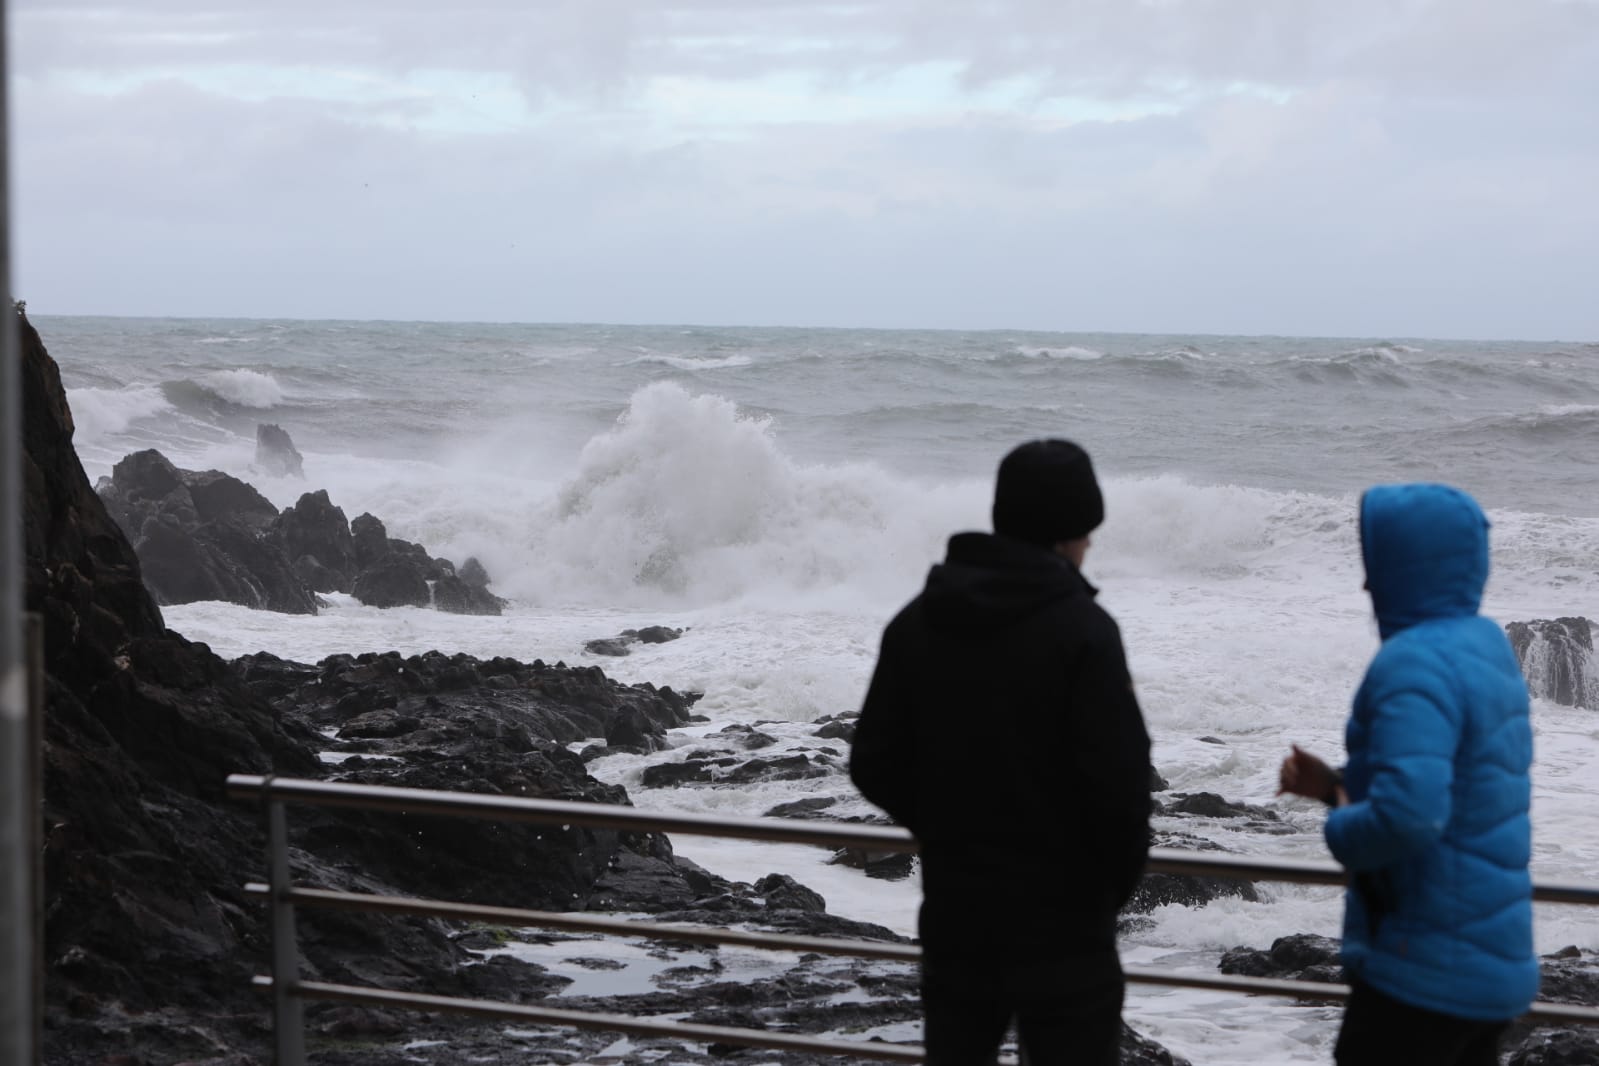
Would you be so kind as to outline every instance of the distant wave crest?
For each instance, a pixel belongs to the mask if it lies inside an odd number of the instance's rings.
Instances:
[[[1097,360],[1104,357],[1106,353],[1091,348],[1073,345],[1061,347],[1020,346],[1016,349],[1016,353],[1031,359],[1045,358],[1052,359],[1086,360]]]
[[[123,433],[135,422],[170,411],[172,406],[160,388],[152,385],[132,385],[117,389],[88,387],[69,390],[69,399],[78,442],[93,441]]]
[[[723,357],[703,357],[681,356],[652,353],[640,356],[630,361],[630,364],[656,363],[687,371],[698,371],[742,367],[751,365],[754,359],[742,353]]]
[[[175,406],[192,413],[200,413],[224,406],[266,411],[283,403],[286,398],[283,389],[271,375],[253,370],[235,369],[213,372],[194,379],[182,379],[165,383],[162,387],[165,398]]]

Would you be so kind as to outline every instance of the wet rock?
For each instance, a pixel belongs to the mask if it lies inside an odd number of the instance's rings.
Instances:
[[[891,881],[905,880],[917,870],[917,860],[913,854],[857,848],[839,849],[828,861],[830,865],[841,865],[862,870],[869,878]]]
[[[102,502],[133,546],[146,584],[158,603],[177,604],[216,599],[255,608],[302,614],[316,614],[315,600],[296,574],[281,546],[268,533],[277,516],[276,509],[249,485],[219,471],[191,472],[178,469],[157,451],[145,451],[128,456],[114,467],[112,477],[102,480],[97,490]]]
[[[1599,1034],[1590,1029],[1540,1029],[1531,1033],[1515,1044],[1506,1062],[1507,1066],[1592,1066],[1599,1061]]]
[[[765,899],[768,909],[777,910],[788,909],[823,913],[826,909],[825,899],[818,893],[797,882],[789,875],[771,874],[754,883],[754,891]]]
[[[1548,699],[1558,704],[1599,710],[1599,679],[1595,675],[1592,623],[1584,617],[1563,617],[1558,619],[1508,623],[1506,631],[1533,696]]]
[[[627,629],[617,636],[590,640],[584,644],[585,651],[591,654],[618,657],[631,654],[631,646],[638,643],[653,644],[663,643],[678,639],[684,631],[664,626],[652,626],[641,629]]]
[[[286,476],[303,477],[303,458],[294,445],[289,434],[276,424],[258,424],[256,437],[255,468],[267,476],[282,477]]]
[[[324,489],[301,495],[297,503],[278,516],[275,532],[289,558],[295,560],[295,567],[313,590],[319,592],[351,592],[356,569],[353,539],[343,510],[333,504]]]
[[[855,732],[857,715],[850,716],[825,716],[817,720],[819,727],[811,735],[818,738],[840,740],[847,744],[852,743]]]
[[[236,1039],[238,1048],[266,1047],[248,977],[266,941],[262,911],[242,893],[242,874],[259,866],[262,845],[257,814],[228,802],[221,793],[224,772],[317,774],[318,766],[303,737],[279,724],[271,708],[244,688],[229,668],[206,649],[167,631],[128,539],[86,477],[71,445],[72,422],[57,366],[26,319],[19,316],[23,499],[23,578],[27,609],[40,613],[45,631],[44,866],[46,1063],[97,1062],[113,1049],[156,1063],[217,1057]],[[145,493],[187,493],[170,463],[147,452]]]
[[[1266,952],[1239,946],[1224,953],[1218,968],[1223,974],[1336,983],[1341,983],[1344,979],[1339,958],[1340,942],[1335,939],[1309,934],[1297,934],[1278,938]]]
[[[433,605],[436,609],[450,613],[483,616],[497,616],[501,614],[507,601],[490,592],[482,585],[471,583],[458,576],[444,576],[434,581],[432,589]]]
[[[762,817],[807,818],[834,806],[837,801],[836,797],[813,796],[777,805],[766,811]]]
[[[431,604],[431,595],[425,575],[410,559],[387,555],[359,573],[351,592],[358,601],[368,606],[383,608],[402,606],[425,607]]]
[[[369,513],[364,513],[350,522],[353,550],[357,570],[364,570],[373,566],[389,553],[389,540],[384,523]]]
[[[474,588],[486,588],[491,582],[489,575],[479,560],[475,557],[468,557],[457,571],[457,575],[461,581]]]

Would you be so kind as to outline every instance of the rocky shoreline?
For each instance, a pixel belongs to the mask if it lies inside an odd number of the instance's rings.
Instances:
[[[246,772],[608,803],[632,803],[628,790],[594,776],[599,761],[624,753],[651,757],[635,791],[814,780],[816,795],[769,809],[769,816],[857,820],[844,771],[854,717],[838,714],[782,739],[763,722],[682,736],[707,722],[694,714],[696,694],[612,681],[598,667],[449,655],[335,655],[311,665],[259,654],[228,662],[165,627],[154,586],[170,597],[227,587],[251,606],[314,610],[317,593],[356,590],[376,571],[443,609],[458,582],[487,596],[487,579],[388,536],[371,515],[347,523],[325,494],[309,493],[282,513],[228,474],[179,470],[155,452],[130,456],[96,493],[71,447],[72,422],[57,368],[22,317],[27,606],[45,619],[47,670],[45,837],[46,1064],[253,1066],[271,1061],[267,1003],[249,984],[269,953],[265,909],[241,888],[261,876],[264,844],[258,811],[222,795],[226,773]],[[607,1013],[661,1014],[718,1025],[917,1040],[919,1012],[913,966],[807,955],[754,969],[740,951],[631,940],[625,953],[597,937],[308,910],[299,919],[306,974],[316,979],[513,1002],[546,1001]],[[675,855],[666,836],[296,808],[291,833],[297,878],[309,885],[536,908],[650,915],[654,919],[901,942],[893,931],[829,913],[823,897],[781,873],[734,883]],[[354,1066],[425,1062],[717,1062],[745,1054],[738,1049],[315,1003],[306,1012],[314,1063]],[[1205,794],[1170,794],[1158,780],[1161,847],[1220,847],[1183,827],[1185,820],[1224,821],[1241,833],[1283,832],[1276,812]],[[1159,905],[1198,906],[1224,895],[1257,899],[1250,883],[1149,874],[1122,920],[1129,929]],[[1599,1061],[1599,1045],[1584,1033],[1540,1029],[1517,1034],[1516,1066]],[[1326,980],[1326,950],[1231,951],[1221,965],[1287,970]],[[1577,979],[1594,961],[1580,954],[1549,962],[1566,1002],[1599,1002],[1599,991]],[[899,880],[915,872],[908,857],[843,851],[831,860]],[[1176,1066],[1182,1059],[1127,1029],[1124,1062]],[[680,637],[662,628],[623,634],[592,654],[625,654],[630,643]],[[808,1063],[819,1056],[759,1052],[759,1062]],[[534,960],[560,956],[563,973]]]

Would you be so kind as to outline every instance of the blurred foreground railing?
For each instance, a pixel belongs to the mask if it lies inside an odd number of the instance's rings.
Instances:
[[[269,903],[272,922],[272,974],[254,980],[273,994],[277,1066],[305,1066],[303,1000],[314,999],[449,1012],[542,1024],[911,1063],[922,1062],[922,1048],[876,1041],[847,1040],[403,992],[302,980],[295,928],[295,907],[352,910],[627,936],[913,962],[921,958],[915,945],[756,932],[295,887],[289,871],[286,808],[290,804],[578,826],[636,832],[660,832],[905,853],[918,850],[905,829],[764,818],[728,818],[644,811],[633,807],[233,774],[226,782],[232,798],[262,800],[267,814],[269,884],[251,883],[245,889]],[[1342,885],[1343,869],[1331,862],[1296,862],[1154,848],[1148,863],[1149,872],[1308,884]],[[1348,998],[1347,985],[1237,976],[1184,974],[1151,967],[1125,966],[1128,982],[1334,1001]],[[1559,1023],[1599,1024],[1599,1008],[1540,1002],[1525,1017],[1530,1020]],[[1599,886],[1538,883],[1532,897],[1539,902],[1599,905]]]

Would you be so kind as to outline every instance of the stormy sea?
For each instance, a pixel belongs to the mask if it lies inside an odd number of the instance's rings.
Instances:
[[[673,732],[670,749],[596,759],[589,768],[645,809],[759,815],[789,801],[825,796],[838,816],[870,813],[839,768],[823,778],[647,786],[646,771],[682,759],[703,736],[756,725],[777,754],[811,739],[817,720],[858,710],[883,624],[917,588],[951,532],[987,527],[992,473],[1003,452],[1031,436],[1068,436],[1091,451],[1104,484],[1108,512],[1084,567],[1122,631],[1160,774],[1172,794],[1215,793],[1276,818],[1184,817],[1180,827],[1239,853],[1324,860],[1317,805],[1274,797],[1278,764],[1291,741],[1337,760],[1349,698],[1378,640],[1365,597],[1354,520],[1360,491],[1377,482],[1441,480],[1473,492],[1492,518],[1493,570],[1483,610],[1502,623],[1599,614],[1599,504],[1592,471],[1599,445],[1599,343],[878,330],[37,317],[68,389],[78,454],[93,481],[131,452],[156,448],[181,469],[225,471],[249,482],[280,508],[320,488],[351,517],[366,511],[437,556],[478,559],[507,605],[500,615],[461,615],[420,607],[375,608],[334,592],[316,615],[289,615],[213,601],[164,607],[166,625],[230,658],[262,651],[309,664],[335,653],[441,651],[600,666],[609,677],[703,694],[693,708],[705,720]],[[1125,1014],[1136,1029],[1197,1064],[1328,1062],[1338,1009],[1267,998],[1133,986]],[[1535,878],[1599,882],[1599,683],[1557,694],[1535,675]],[[1337,936],[1341,903],[1334,889],[1262,885],[1257,898],[1159,907],[1124,937],[1125,962],[1212,974],[1223,951],[1301,932]],[[915,876],[890,881],[827,862],[817,849],[676,837],[676,853],[741,882],[779,871],[824,896],[829,912],[912,934],[919,895]],[[568,965],[557,943],[531,955],[590,994],[650,987],[653,962],[633,947],[584,943],[584,956],[610,951],[620,968]],[[1579,908],[1547,906],[1537,912],[1537,949],[1599,951],[1599,921]],[[304,461],[300,474],[260,466],[256,443],[264,423],[287,432]],[[654,625],[683,631],[678,639],[602,655],[589,642]],[[999,743],[972,722],[972,759]],[[915,1026],[900,1026],[885,1039],[916,1039]]]

